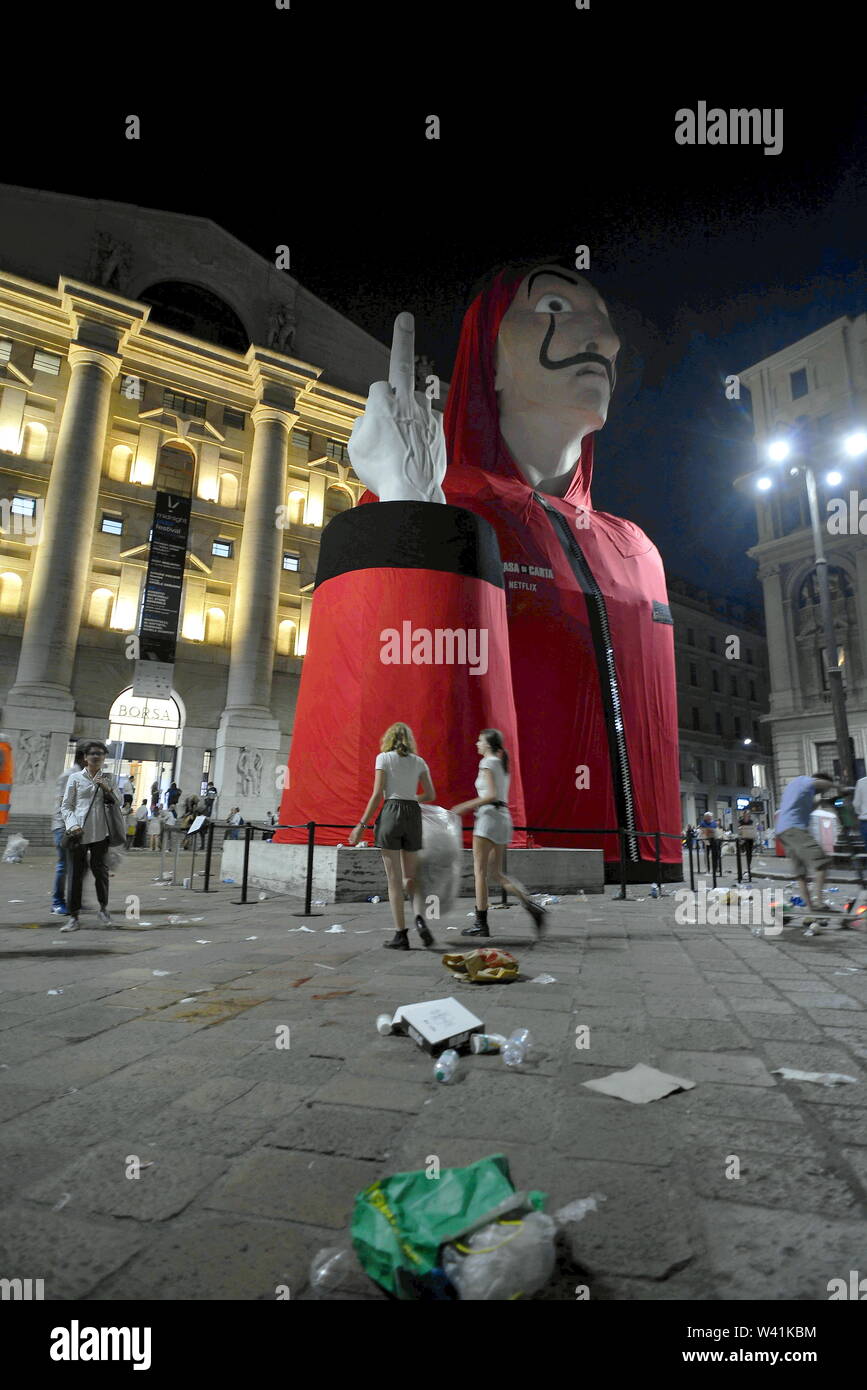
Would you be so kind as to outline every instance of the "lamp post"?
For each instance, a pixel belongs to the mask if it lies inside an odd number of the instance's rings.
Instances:
[[[822,625],[825,638],[825,657],[827,681],[833,716],[841,779],[844,784],[851,786],[855,780],[848,726],[842,670],[838,663],[838,654],[833,622],[827,559],[819,512],[816,479],[811,459],[802,452],[800,457],[790,470],[792,475],[802,473],[805,478],[815,556],[814,563],[818,584]],[[773,463],[782,463],[792,455],[792,447],[786,439],[773,441],[766,451]],[[867,437],[859,430],[843,443],[846,450],[852,458],[867,450]],[[773,485],[773,481],[766,473],[756,479],[759,491],[768,491]],[[842,475],[836,471],[827,476],[832,487],[842,482]]]

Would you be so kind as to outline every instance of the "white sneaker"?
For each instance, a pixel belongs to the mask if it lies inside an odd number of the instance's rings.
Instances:
[[[51,908],[52,915],[61,915],[68,916],[68,911],[64,908],[57,906]]]
[[[99,910],[97,919],[100,924],[109,926],[113,925],[111,917],[106,911]]]
[[[65,924],[59,929],[61,933],[66,932],[76,931],[80,929],[80,923],[77,917],[70,917],[66,924]]]

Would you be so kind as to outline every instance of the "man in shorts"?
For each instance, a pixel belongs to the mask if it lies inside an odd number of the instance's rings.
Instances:
[[[826,794],[835,787],[833,780],[818,771],[811,776],[799,776],[790,781],[786,787],[776,817],[776,832],[796,875],[801,897],[811,910],[829,911],[821,900],[826,871],[832,861],[809,831],[809,819],[814,808],[815,794]],[[808,875],[813,881],[814,894],[811,898],[807,883]]]

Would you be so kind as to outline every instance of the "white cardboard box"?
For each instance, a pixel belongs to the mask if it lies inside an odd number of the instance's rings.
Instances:
[[[400,1026],[424,1050],[434,1055],[449,1047],[458,1048],[467,1043],[471,1034],[484,1031],[484,1023],[454,998],[450,997],[400,1007],[394,1014],[393,1023],[396,1027]]]

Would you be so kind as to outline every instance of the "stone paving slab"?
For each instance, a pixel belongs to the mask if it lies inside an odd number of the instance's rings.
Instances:
[[[465,923],[466,903],[437,928],[438,949],[400,956],[381,950],[389,931],[387,905],[345,904],[308,919],[317,936],[290,932],[299,903],[271,897],[240,911],[233,885],[206,896],[151,882],[154,866],[137,857],[112,880],[112,896],[138,892],[146,926],[57,937],[57,921],[37,905],[50,892],[51,855],[0,868],[0,953],[5,958],[0,998],[0,1220],[4,1251],[32,1278],[50,1273],[57,1298],[274,1298],[278,1282],[303,1299],[311,1254],[344,1238],[355,1194],[373,1179],[438,1158],[445,1166],[506,1152],[516,1185],[548,1192],[549,1210],[596,1190],[607,1199],[575,1238],[580,1261],[564,1264],[540,1300],[573,1300],[580,1279],[601,1299],[826,1298],[826,1280],[856,1267],[867,1220],[867,1084],[863,1016],[867,1011],[867,940],[862,936],[752,938],[747,927],[687,927],[674,923],[674,898],[620,904],[609,892],[589,905],[566,899],[552,912],[549,936],[536,945],[516,912],[492,914],[493,941],[516,953],[525,979],[505,986],[461,986],[441,965],[440,954],[477,945],[444,928]],[[463,1056],[456,1085],[434,1083],[431,1059],[406,1038],[377,1036],[374,1018],[402,1003],[454,994],[480,1015],[491,1032],[529,1026],[536,1054],[513,1072],[496,1056]],[[588,1092],[583,1083],[639,1060],[695,1079],[695,1089],[643,1107]],[[770,1075],[776,1065],[848,1072],[859,1084],[831,1090]],[[137,1180],[123,1175],[131,1154],[154,1161]],[[378,1302],[382,1293],[362,1282],[346,1298]],[[741,1177],[724,1177],[729,1155],[741,1159]],[[589,1026],[589,1048],[575,1048],[576,1027]],[[171,915],[203,917],[196,924],[171,924]],[[529,983],[542,972],[556,977],[553,986]]]

